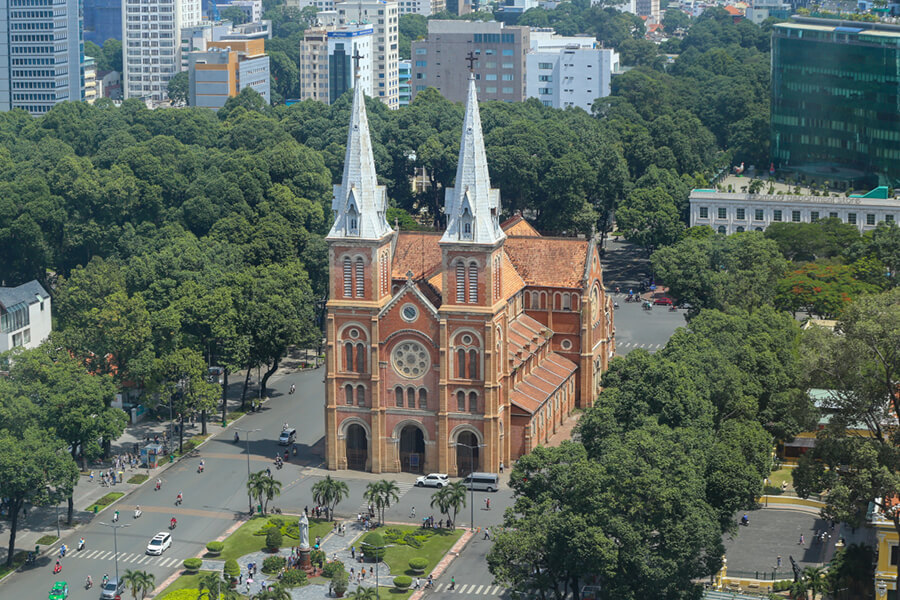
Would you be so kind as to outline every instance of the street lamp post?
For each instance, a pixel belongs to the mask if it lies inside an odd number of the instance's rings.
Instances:
[[[124,528],[129,526],[129,524],[119,524],[100,522],[101,525],[113,528],[114,536],[114,547],[115,567],[116,585],[119,586],[118,558],[117,541],[117,528]]]
[[[470,487],[470,527],[473,532],[475,530],[474,519],[474,485],[470,482],[469,489]],[[472,446],[455,441],[454,446],[461,446],[469,449],[470,455],[470,464],[474,470],[474,450],[477,448],[482,448],[486,447],[486,444],[480,444]]]
[[[375,570],[376,579],[375,582],[376,599],[380,600],[379,583],[379,567],[380,559],[379,557],[380,551],[395,546],[392,544],[381,546],[375,546],[368,544],[363,545],[376,551]]]
[[[250,470],[250,448],[249,443],[250,434],[254,432],[260,431],[260,428],[251,429],[237,428],[236,426],[235,431],[244,432],[245,436],[247,453],[248,495],[249,514],[252,515],[253,511],[252,496],[249,488]]]

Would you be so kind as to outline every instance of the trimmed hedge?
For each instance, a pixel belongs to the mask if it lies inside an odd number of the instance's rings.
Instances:
[[[402,576],[398,576],[393,579],[393,583],[395,587],[400,590],[407,590],[412,584],[412,578],[403,574]]]
[[[378,532],[371,532],[364,537],[361,547],[366,560],[379,561],[383,560],[386,551],[384,538]]]
[[[224,542],[217,541],[213,541],[206,544],[206,548],[209,553],[215,555],[220,554],[224,549]]]
[[[333,578],[340,572],[345,571],[345,565],[340,561],[333,561],[325,563],[322,573],[323,576],[329,578]]]
[[[418,574],[423,573],[427,567],[428,561],[426,558],[418,557],[410,559],[408,563],[411,570]]]
[[[266,534],[266,548],[272,551],[277,551],[281,546],[283,542],[283,536],[279,528],[272,527]]]
[[[306,572],[300,569],[290,569],[284,573],[281,579],[281,584],[286,587],[297,587],[306,585],[307,581],[307,576]]]
[[[188,558],[183,561],[183,565],[186,570],[192,572],[198,572],[202,565],[202,559],[198,558]]]
[[[230,579],[235,579],[241,574],[241,569],[239,565],[235,559],[230,559],[225,562],[223,569],[223,574]]]
[[[281,556],[271,556],[264,559],[261,569],[262,572],[266,574],[274,574],[279,572],[286,564],[286,559]]]
[[[158,597],[161,600],[196,600],[200,595],[200,591],[197,589],[186,588],[172,591],[167,593],[163,596]]]

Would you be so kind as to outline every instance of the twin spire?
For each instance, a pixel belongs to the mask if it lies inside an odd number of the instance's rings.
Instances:
[[[499,190],[491,188],[481,125],[474,75],[470,72],[465,116],[463,126],[455,185],[445,190],[445,213],[447,217],[447,227],[441,239],[444,243],[457,243],[496,244],[506,237],[499,224],[501,206]],[[335,185],[332,206],[335,216],[334,223],[326,239],[355,238],[377,240],[392,232],[386,220],[387,198],[384,186],[378,186],[362,86],[355,85],[342,180],[341,185]]]

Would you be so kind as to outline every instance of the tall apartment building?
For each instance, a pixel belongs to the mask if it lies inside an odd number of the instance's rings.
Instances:
[[[242,24],[236,26],[226,20],[215,23],[205,22],[200,25],[182,28],[181,33],[181,70],[187,71],[189,66],[188,53],[196,51],[206,51],[208,43],[218,41],[246,41],[256,39],[271,39],[272,24],[270,20]]]
[[[167,86],[170,78],[181,71],[182,61],[181,29],[197,26],[202,22],[201,0],[123,0],[123,85],[125,98],[146,98],[158,101],[167,101]]]
[[[619,71],[619,56],[613,49],[599,48],[596,38],[581,36],[559,36],[551,29],[532,29],[530,34],[531,48],[527,57],[527,76],[526,91],[527,97],[538,98],[545,105],[557,108],[578,107],[590,112],[595,99],[610,95],[611,76]]]
[[[430,20],[428,24],[428,35],[426,39],[412,42],[411,53],[413,62],[411,83],[413,96],[427,87],[434,87],[446,98],[455,102],[464,101],[467,96],[469,68],[465,58],[471,51],[476,59],[473,67],[478,95],[481,100],[523,101],[526,96],[525,74],[527,53],[530,45],[530,28],[505,26],[502,22],[478,22],[443,20]]]
[[[790,22],[776,24],[772,29],[771,140],[772,157],[777,167],[793,171],[820,181],[843,182],[856,188],[878,185],[900,187],[900,25],[796,17]]]
[[[0,110],[5,111],[20,107],[35,116],[44,114],[61,101],[81,101],[84,95],[83,74],[83,25],[79,0],[6,0],[0,7],[0,95]]]
[[[108,39],[122,39],[122,0],[84,0],[83,4],[84,10],[84,40],[101,45]]]
[[[248,87],[254,89],[269,103],[271,102],[270,89],[270,70],[269,57],[265,54],[264,39],[244,41],[229,41],[209,42],[207,51],[189,53],[189,104],[193,106],[217,109],[223,107],[228,98],[235,96]]]
[[[286,7],[301,10],[309,6],[312,6],[316,8],[320,11],[330,11],[334,10],[335,0],[286,0]]]
[[[222,2],[217,2],[217,7],[220,13],[226,8],[231,7],[235,7],[241,9],[245,14],[248,23],[259,22],[262,18],[263,9],[262,4],[262,0],[230,0]]]
[[[660,23],[660,7],[659,0],[635,0],[636,15],[641,16],[648,17],[648,21],[654,23]]]
[[[398,77],[399,49],[399,35],[398,31],[399,15],[398,0],[348,0],[344,2],[336,2],[334,8],[338,24],[347,25],[354,23],[372,25],[374,34],[373,43],[375,83],[373,96],[378,98],[392,109],[399,108],[399,81]]]
[[[375,39],[373,25],[330,25],[307,29],[301,43],[300,62],[300,100],[309,99],[332,103],[358,82],[366,94],[374,97],[375,63],[374,53]],[[360,56],[357,61],[353,56]]]
[[[94,103],[98,97],[102,97],[102,90],[98,86],[96,63],[94,57],[85,56],[83,61],[84,77],[84,100],[90,104]]]
[[[399,14],[418,14],[427,17],[445,11],[445,0],[398,0],[399,10]]]
[[[399,79],[399,106],[401,107],[408,106],[412,98],[411,93],[410,79],[411,79],[412,64],[410,60],[401,60],[399,63],[399,69],[398,73]]]

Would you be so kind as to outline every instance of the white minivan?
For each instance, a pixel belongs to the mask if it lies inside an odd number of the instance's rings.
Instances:
[[[464,479],[463,482],[467,489],[473,489],[471,490],[494,492],[499,489],[499,478],[498,474],[473,472]]]

